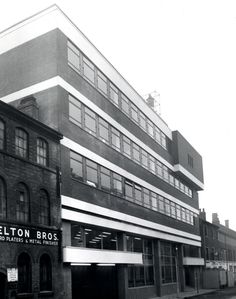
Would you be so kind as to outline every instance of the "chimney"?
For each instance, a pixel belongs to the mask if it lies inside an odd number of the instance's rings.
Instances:
[[[216,213],[212,213],[212,223],[214,224],[218,224],[216,225],[220,224],[219,217],[218,219],[218,214]]]
[[[229,228],[229,220],[225,220],[225,227]]]
[[[200,213],[199,217],[204,220],[206,220],[206,213],[203,207],[202,211],[200,208]]]
[[[17,109],[26,114],[37,120],[39,119],[39,108],[36,101],[35,97],[31,96],[30,96],[23,98],[20,102],[19,107],[18,105]]]
[[[148,97],[146,100],[147,105],[152,109],[154,109],[154,101],[155,101],[154,97],[150,96],[152,95],[150,93]]]

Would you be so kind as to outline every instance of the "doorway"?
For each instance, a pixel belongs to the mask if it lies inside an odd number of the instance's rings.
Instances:
[[[84,299],[117,299],[117,292],[118,294],[117,285],[117,271],[116,266],[98,266],[94,264],[90,266],[72,266],[72,298],[75,299],[79,298]]]
[[[7,286],[7,279],[6,275],[0,272],[0,297],[1,299],[5,299],[6,298]]]

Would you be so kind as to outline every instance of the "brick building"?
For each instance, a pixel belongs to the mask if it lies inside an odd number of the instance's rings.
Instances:
[[[236,279],[236,232],[229,228],[229,221],[227,220],[225,221],[225,225],[220,224],[220,222],[217,213],[212,213],[212,223],[206,220],[206,215],[204,211],[202,211],[200,219],[200,228],[202,239],[202,255],[205,260],[205,265],[203,273],[203,287],[208,288],[218,288],[226,286],[234,286]]]
[[[63,240],[63,267],[65,298],[88,298],[107,299],[150,298],[184,290],[187,285],[194,287],[203,261],[200,255],[201,239],[199,229],[198,191],[203,189],[202,157],[177,130],[172,132],[166,123],[144,100],[56,5],[4,31],[0,36],[0,80],[2,84],[0,100],[18,106],[18,98],[34,95],[40,108],[39,120],[62,133],[64,137],[61,141],[61,189]],[[149,98],[149,105],[154,102]]]
[[[37,104],[34,98],[29,98],[21,101],[19,107],[24,113],[7,104],[0,102],[0,298],[39,298],[45,294],[51,298],[63,298],[61,285],[57,282],[62,280],[61,275],[61,255],[60,251],[61,245],[60,196],[59,191],[58,172],[60,153],[59,143],[61,138],[60,134],[36,120],[38,112]],[[34,118],[25,114],[31,114]]]

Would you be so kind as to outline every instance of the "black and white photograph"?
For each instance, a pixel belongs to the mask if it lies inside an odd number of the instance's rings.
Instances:
[[[166,299],[187,298],[236,299],[236,203],[235,194],[236,142],[234,137],[236,126],[236,0],[230,0],[41,0],[1,1],[0,5],[0,299]]]

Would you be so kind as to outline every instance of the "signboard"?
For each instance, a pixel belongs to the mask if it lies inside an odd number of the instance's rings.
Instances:
[[[15,243],[30,244],[37,245],[41,245],[58,246],[60,236],[60,232],[57,230],[42,229],[40,228],[25,227],[16,225],[0,224],[0,242]]]
[[[7,281],[10,282],[17,282],[18,280],[18,269],[16,268],[7,268]]]

